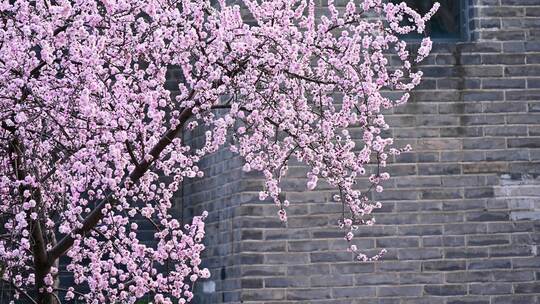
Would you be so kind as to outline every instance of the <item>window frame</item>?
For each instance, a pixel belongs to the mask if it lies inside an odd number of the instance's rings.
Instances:
[[[436,37],[430,36],[431,40],[436,42],[449,43],[466,42],[470,41],[470,30],[469,23],[470,19],[469,14],[470,14],[469,7],[469,0],[449,0],[452,1],[459,1],[459,36]],[[401,38],[406,41],[415,42],[421,41],[421,37],[406,37]],[[403,0],[396,2],[399,3],[405,0]],[[424,0],[414,0],[417,1],[426,1]]]

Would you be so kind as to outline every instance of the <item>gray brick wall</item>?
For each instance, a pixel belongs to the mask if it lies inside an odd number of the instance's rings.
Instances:
[[[472,303],[485,304],[540,303],[540,256],[538,252],[540,231],[540,0],[469,0],[469,24],[470,42],[436,43],[434,51],[422,68],[425,76],[423,84],[414,94],[410,103],[393,111],[388,117],[398,143],[411,144],[415,151],[400,155],[391,166],[392,179],[377,198],[386,203],[377,216],[377,226],[360,228],[358,246],[369,250],[385,247],[389,252],[383,261],[368,263],[353,262],[340,232],[336,227],[340,206],[329,202],[334,190],[323,185],[317,192],[304,192],[306,169],[292,164],[285,186],[287,198],[292,202],[287,227],[280,224],[273,205],[258,201],[257,194],[262,182],[258,176],[242,173],[240,162],[225,150],[204,160],[207,177],[186,183],[178,200],[186,218],[205,209],[210,212],[205,262],[212,271],[212,279],[198,283],[196,303],[340,303],[417,304],[428,303],[459,304]],[[185,135],[196,143],[199,134]]]

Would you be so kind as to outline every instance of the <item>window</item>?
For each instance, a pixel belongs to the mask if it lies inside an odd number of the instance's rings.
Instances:
[[[408,6],[414,9],[422,15],[428,12],[435,2],[440,2],[440,7],[437,12],[427,24],[426,33],[429,36],[434,39],[439,39],[458,40],[464,38],[466,33],[465,18],[465,0],[391,0],[392,2],[397,4],[403,2],[407,3]],[[410,34],[410,39],[421,38],[419,34]]]

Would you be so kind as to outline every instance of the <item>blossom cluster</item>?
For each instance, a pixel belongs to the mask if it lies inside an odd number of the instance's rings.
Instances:
[[[423,32],[437,5],[424,17],[402,3],[397,5],[376,0],[350,1],[342,11],[330,0],[326,14],[316,16],[314,0],[242,0],[242,7],[221,0],[214,4],[208,0],[39,0],[1,1],[0,6],[0,259],[1,279],[14,287],[17,298],[38,295],[39,303],[53,303],[59,293],[67,300],[80,300],[90,303],[132,303],[150,294],[156,303],[188,302],[194,297],[190,287],[200,278],[208,278],[208,270],[200,267],[205,213],[194,218],[191,226],[180,222],[172,216],[173,198],[183,180],[204,176],[198,161],[230,142],[230,149],[245,161],[244,171],[260,171],[266,180],[259,198],[274,201],[280,219],[286,222],[288,201],[282,199],[281,179],[286,176],[289,160],[294,159],[309,166],[306,187],[313,191],[322,179],[339,191],[334,200],[345,206],[340,223],[350,247],[362,261],[379,258],[366,256],[352,243],[356,226],[374,224],[372,212],[382,204],[368,200],[370,190],[383,191],[382,182],[391,177],[384,170],[389,156],[405,150],[393,147],[393,139],[384,137],[382,131],[390,128],[381,112],[408,101],[409,91],[419,84],[422,73],[411,66],[428,56],[432,42],[426,37],[416,52],[409,50],[402,36],[412,31]],[[206,129],[204,145],[197,147],[183,141],[181,133],[199,126]],[[165,89],[166,71],[174,65],[183,75],[175,95]],[[65,270],[73,276],[74,285],[63,290],[59,281],[60,256],[68,260]],[[369,189],[356,189],[356,180],[366,176],[372,185]],[[152,242],[145,242],[142,224],[153,229]],[[392,99],[383,93],[389,89],[400,93]],[[348,131],[361,130],[359,139]],[[402,25],[407,18],[415,25]]]

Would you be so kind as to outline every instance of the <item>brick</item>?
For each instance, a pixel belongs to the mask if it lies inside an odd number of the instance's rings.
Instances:
[[[417,172],[417,168],[416,164],[406,165],[399,165],[393,164],[393,165],[389,167],[388,172],[393,176],[406,176],[415,175]]]
[[[240,257],[240,263],[243,265],[264,264],[264,255],[262,254],[241,254]]]
[[[445,116],[439,115],[423,115],[417,119],[417,121],[418,125],[423,126],[431,126],[435,127],[439,126],[443,126],[458,125],[459,119],[459,117],[455,116],[443,115]]]
[[[424,74],[424,77],[455,77],[459,75],[459,74],[458,70],[454,67],[431,66],[430,66],[428,67],[424,67],[422,70]]]
[[[429,224],[442,223],[446,223],[459,222],[463,221],[463,217],[462,214],[452,213],[454,212],[449,212],[447,213],[422,213],[418,215],[420,222]]]
[[[520,149],[516,150],[506,150],[490,151],[486,151],[486,160],[489,161],[525,161],[529,160],[529,155],[528,151]]]
[[[511,260],[509,259],[482,259],[478,260],[472,260],[469,262],[468,269],[471,270],[494,269],[509,269],[512,267]]]
[[[264,264],[287,264],[291,263],[298,264],[308,263],[310,260],[309,255],[305,253],[271,253],[265,255],[265,260]],[[262,264],[264,263],[260,263],[258,264]]]
[[[443,226],[441,225],[406,225],[398,227],[398,231],[397,234],[400,235],[410,236],[413,235],[439,235],[443,234]]]
[[[264,278],[264,286],[267,288],[284,288],[305,287],[309,287],[310,285],[310,281],[309,277],[273,277],[269,278]]]
[[[525,16],[533,16],[535,17],[540,16],[540,7],[529,7],[525,8],[526,11]]]
[[[465,237],[463,236],[442,236],[443,244],[446,247],[453,247],[464,246],[465,244]]]
[[[414,188],[418,187],[422,188],[427,187],[436,187],[441,186],[441,178],[439,177],[401,177],[403,178],[396,179],[396,183],[397,187],[404,188]]]
[[[480,89],[481,84],[481,80],[477,79],[450,78],[446,78],[442,79],[437,79],[436,84],[436,88],[439,89]],[[423,89],[418,87],[417,87],[417,89]]]
[[[358,299],[357,298],[356,303],[361,304],[377,304],[381,303],[379,298],[361,298],[363,299]],[[344,303],[342,304],[346,304],[350,303],[350,300],[346,299],[345,301],[349,301]],[[393,303],[389,302],[388,304],[399,304],[397,303]]]
[[[518,221],[519,220],[539,220],[540,218],[540,214],[537,212],[539,211],[512,211],[510,215],[511,219],[514,220]]]
[[[269,266],[265,265],[259,265],[255,266],[243,266],[242,269],[242,275],[243,277],[252,276],[280,276],[285,275],[286,271],[286,267],[282,267],[274,265]],[[324,267],[320,268],[324,269]]]
[[[424,290],[425,294],[429,295],[444,296],[448,296],[463,295],[467,294],[467,286],[461,284],[459,285],[450,285],[446,284],[448,285],[426,285],[424,286]]]
[[[440,132],[438,128],[424,128],[420,129],[410,128],[402,128],[398,130],[394,130],[393,133],[396,138],[421,138],[434,137],[438,137]],[[418,150],[426,150],[426,148],[421,146],[419,146]]]
[[[521,6],[532,5],[536,5],[539,3],[534,0],[501,0],[501,4],[504,5],[509,5],[511,6],[516,5]]]
[[[441,250],[437,248],[409,248],[405,249],[398,249],[398,260],[419,260],[438,259],[442,258],[443,254]]]
[[[348,298],[353,299],[367,297],[375,296],[376,294],[376,288],[374,287],[350,287],[346,288],[333,288],[332,291],[333,296],[337,298]]]
[[[504,124],[505,120],[505,117],[501,115],[467,115],[465,116],[461,116],[460,119],[460,125],[468,126],[471,125],[497,125]]]
[[[456,176],[458,177],[450,176],[452,177],[443,176],[442,179],[442,185],[446,187],[470,186],[480,186],[484,184],[483,178],[476,176]]]
[[[525,36],[525,32],[522,30],[503,30],[499,31],[484,31],[480,32],[481,39],[490,40],[511,41],[511,40],[518,41],[524,40]]]
[[[483,149],[481,150],[488,149],[503,149],[506,147],[506,143],[505,139],[501,138],[498,138],[488,137],[486,138],[467,138],[463,139],[463,149],[470,149],[474,150]]]
[[[375,268],[374,264],[370,263],[363,263],[353,262],[351,263],[336,263],[331,266],[332,272],[333,273],[350,274],[365,273],[369,273],[373,272]],[[312,267],[318,268],[321,266],[319,265],[313,265]],[[304,274],[305,275],[307,273],[298,273],[300,274]],[[322,273],[317,273],[320,274],[324,274]]]
[[[262,231],[248,230],[243,230],[241,233],[241,239],[244,240],[262,240],[263,238]]]
[[[533,282],[531,283],[519,283],[514,285],[514,289],[516,293],[540,293],[540,282]]]
[[[444,91],[440,90],[442,91],[413,91],[411,94],[411,98],[416,101],[427,101],[448,100],[457,100],[459,96],[459,93],[455,91],[448,90]],[[436,117],[431,117],[432,119],[436,119]],[[456,71],[452,71],[450,72],[454,72]],[[502,74],[502,69],[501,72]]]
[[[285,251],[286,245],[286,243],[281,241],[270,241],[260,242],[244,241],[241,245],[242,251],[247,252],[268,252]]]
[[[297,241],[291,241],[287,242],[288,246],[288,251],[293,252],[308,252],[328,250],[329,249],[329,245],[328,241],[322,240],[301,240]]]
[[[509,207],[509,203],[507,200],[498,198],[494,198],[496,199],[488,199],[486,204],[488,209],[496,210],[497,209],[508,209]],[[512,218],[512,211],[510,214],[510,218]]]
[[[506,55],[502,56],[493,54],[483,54],[481,58],[482,63],[485,64],[524,64],[525,62],[525,56],[521,54],[511,55]]]
[[[512,293],[512,285],[504,283],[473,283],[475,284],[470,284],[469,289],[469,293],[475,295],[473,294],[480,295],[495,295],[508,294]]]
[[[508,173],[512,174],[521,175],[531,175],[535,176],[540,175],[540,162],[513,162],[509,164]]]
[[[464,92],[462,97],[464,101],[468,102],[471,101],[500,101],[504,100],[504,94],[503,92],[493,91],[467,91],[465,92]]]
[[[502,270],[500,271],[493,271],[492,274],[495,281],[502,282],[520,282],[533,281],[535,280],[535,276],[533,271],[527,270],[514,270],[510,271]]]
[[[420,140],[419,140],[416,146],[418,150],[447,150],[460,149],[461,147],[461,140],[457,139],[422,139]]]
[[[521,7],[483,7],[482,6],[480,15],[481,14],[486,17],[520,17],[525,15],[525,8]]]
[[[505,173],[508,169],[508,164],[503,162],[483,162],[479,163],[473,163],[463,164],[462,169],[463,167],[463,173],[466,174],[489,173]]]
[[[339,274],[335,275],[331,275],[315,276],[310,278],[311,287],[330,287],[335,286],[337,287],[352,286],[354,278],[352,275],[346,275]]]
[[[510,42],[503,42],[502,44],[503,52],[506,53],[521,53],[525,52],[525,43],[523,42],[512,41]]]
[[[470,296],[466,296],[468,297],[450,298],[448,299],[446,303],[449,304],[490,304],[490,300],[485,298]]]
[[[540,43],[537,42],[539,41],[528,41],[524,44],[526,52],[527,51],[539,51],[540,49]]]
[[[415,247],[419,247],[419,239],[416,237],[400,237],[398,238],[380,238],[376,240],[376,245],[377,247],[386,248],[400,248]]]
[[[314,300],[331,299],[331,290],[323,288],[315,288],[313,289],[288,289],[286,294],[287,300]]]
[[[442,152],[441,153],[441,162],[476,162],[485,160],[484,152],[472,151],[444,151]]]
[[[251,289],[258,288],[262,288],[263,286],[263,280],[261,279],[256,279],[250,278],[252,279],[242,279],[241,282],[241,287],[244,288]]]
[[[509,244],[510,240],[508,235],[470,235],[472,236],[467,236],[467,245],[470,246],[483,246],[496,245]]]
[[[439,133],[441,137],[481,137],[483,133],[483,129],[480,127],[452,127],[448,128],[441,128]]]
[[[383,259],[383,261],[375,265],[378,272],[401,272],[420,271],[421,267],[421,263],[417,261],[384,261]]]
[[[531,103],[528,103],[528,112],[540,112],[540,103],[533,102],[529,102]]]
[[[533,228],[531,223],[523,222],[515,222],[511,223],[505,222],[500,222],[498,223],[488,223],[488,232],[491,233],[505,233],[522,232],[529,231]]]
[[[540,148],[540,137],[536,138],[524,138],[508,139],[508,147],[511,148]]]
[[[534,100],[536,101],[540,95],[540,91],[538,90],[534,90],[530,89],[528,90],[517,90],[507,91],[505,96],[508,101],[518,100],[522,100],[526,101],[530,100]]]
[[[487,89],[522,89],[526,87],[526,80],[524,79],[506,79],[504,78],[500,79],[494,78],[496,79],[484,79],[482,82],[482,88]]]
[[[419,194],[418,191],[414,190],[396,190],[388,189],[384,191],[376,194],[376,198],[379,200],[385,200],[383,201],[393,200],[397,201],[406,200],[415,200],[417,199]]]
[[[411,103],[406,106],[394,108],[394,113],[397,114],[436,114],[437,112],[437,108],[436,104],[428,103]]]
[[[490,247],[490,257],[512,257],[527,256],[531,256],[533,253],[532,248],[531,246],[521,245],[507,245],[509,246],[504,246]]]
[[[500,221],[504,221],[509,219],[509,215],[508,212],[502,211],[494,211],[490,212],[471,212],[466,215],[466,220],[472,222],[482,222],[487,221],[491,222]]]
[[[380,297],[394,297],[398,296],[405,297],[416,296],[420,296],[422,293],[422,286],[408,285],[410,286],[394,286],[390,287],[382,286],[377,288],[377,295]]]
[[[270,290],[258,289],[255,289],[251,290],[246,290],[242,291],[241,298],[244,301],[267,300],[280,300],[285,299],[285,292],[282,290]]]
[[[444,275],[441,273],[399,273],[399,282],[404,285],[409,284],[442,284],[444,281]]]
[[[383,272],[385,273],[375,273],[364,275],[365,274],[355,275],[355,284],[360,286],[369,285],[395,285],[400,282],[400,278],[397,273]]]
[[[522,66],[509,66],[505,67],[504,72],[505,72],[505,76],[540,76],[540,66],[536,65],[524,65]]]
[[[517,258],[512,260],[513,267],[517,269],[524,268],[540,268],[540,257],[531,257],[527,258]]]
[[[453,224],[445,224],[444,229],[444,233],[448,235],[452,235],[471,234],[486,233],[487,231],[487,225],[483,223],[455,223]]]
[[[439,199],[458,199],[463,197],[461,190],[457,189],[445,189],[443,190],[437,189],[435,190],[423,190],[421,193],[421,198],[424,199],[430,200]]]
[[[329,265],[319,265],[314,264],[310,265],[291,265],[287,267],[287,274],[291,276],[300,275],[319,275],[328,274],[330,273],[330,269]],[[368,267],[362,267],[365,268],[370,268]]]
[[[395,205],[395,211],[398,212],[422,211],[438,211],[442,210],[442,204],[441,202],[433,201],[402,201]]]
[[[527,133],[527,127],[525,126],[500,126],[498,127],[488,127],[484,128],[484,134],[487,136],[525,136]]]
[[[390,214],[386,213],[388,214],[382,214],[378,215],[377,220],[378,224],[389,225],[393,225],[410,224],[418,222],[418,215],[414,214],[396,214],[394,213]]]
[[[340,262],[351,261],[352,259],[352,254],[347,252],[312,252],[314,253],[310,253],[310,261],[314,263],[325,262]],[[341,244],[342,249],[343,248],[343,244]],[[361,247],[364,248],[365,250],[365,247]]]
[[[444,257],[448,259],[479,258],[484,258],[489,256],[488,248],[445,248],[444,251]]]
[[[428,164],[430,165],[419,164],[418,167],[418,173],[421,175],[442,175],[459,174],[461,171],[461,167],[457,164]]]
[[[501,296],[493,297],[492,300],[491,304],[524,304],[526,303],[537,304],[538,302],[535,296],[523,295],[512,295],[510,296]]]
[[[278,240],[299,239],[304,239],[309,237],[309,233],[305,231],[299,231],[296,229],[281,229],[279,230],[269,230],[265,231],[265,240],[272,241]]]
[[[460,283],[481,282],[488,282],[492,280],[492,274],[488,271],[460,271],[456,272],[445,273],[447,274],[445,276],[448,283]]]
[[[404,297],[399,304],[430,304],[437,303],[437,301],[441,301],[439,300],[441,299],[435,296],[431,296],[423,295],[425,296],[417,297]]]
[[[494,191],[493,187],[483,187],[481,188],[473,188],[465,189],[465,198],[480,198],[493,197],[494,195]]]
[[[528,135],[531,136],[540,136],[540,126],[529,126]]]
[[[395,226],[373,225],[375,226],[360,226],[356,232],[358,235],[362,235],[362,237],[373,237],[392,236],[396,235],[397,231],[397,227]],[[335,235],[335,237],[343,238],[343,232],[339,231]]]
[[[287,223],[287,227],[290,228],[301,228],[306,227],[310,225],[319,226],[325,226],[329,223],[329,218],[326,216],[315,216],[311,216],[301,217],[297,217],[293,216],[288,219]]]
[[[511,242],[512,244],[527,245],[534,245],[537,234],[519,234],[515,233],[517,234],[511,235]]]
[[[436,261],[424,261],[422,264],[422,269],[425,271],[448,271],[465,270],[466,268],[466,262],[463,260],[440,260]]]
[[[472,43],[464,44],[461,47],[461,51],[464,53],[500,53],[502,50],[502,46],[500,42],[480,42],[476,43]]]

